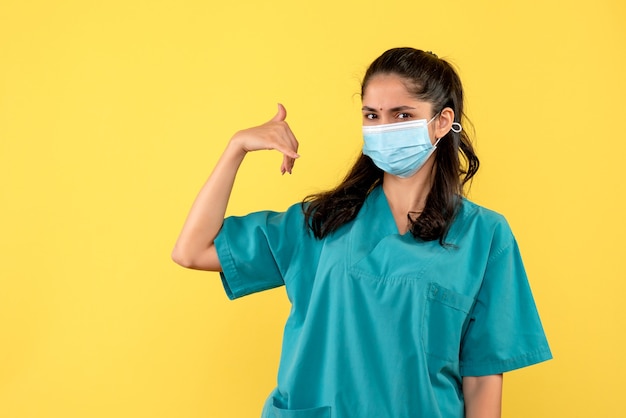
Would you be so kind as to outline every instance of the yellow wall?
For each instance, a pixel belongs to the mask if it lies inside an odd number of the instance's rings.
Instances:
[[[193,198],[233,131],[270,119],[279,100],[288,108],[288,120],[301,141],[300,158],[292,176],[279,176],[280,156],[266,152],[249,156],[239,176],[229,213],[240,214],[263,208],[282,209],[307,194],[333,185],[353,160],[360,146],[359,79],[368,63],[388,47],[407,45],[432,50],[457,64],[465,84],[470,115],[476,127],[478,149],[483,165],[470,194],[475,201],[506,214],[517,236],[556,360],[506,375],[504,417],[626,417],[623,399],[626,343],[625,188],[626,7],[621,0],[560,2],[556,0],[400,2],[371,1],[143,0],[78,1],[2,0],[0,7],[0,405],[0,418],[254,417],[259,414],[263,400],[274,385],[283,322],[289,309],[282,289],[231,302],[226,299],[216,274],[187,271],[171,263],[169,253]]]

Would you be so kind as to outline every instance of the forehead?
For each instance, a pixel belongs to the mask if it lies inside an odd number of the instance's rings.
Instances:
[[[418,99],[410,92],[409,88],[410,82],[404,78],[394,74],[381,74],[373,76],[368,82],[363,93],[362,101],[364,106],[379,109],[383,109],[401,106],[424,107],[426,111],[432,107],[430,103]]]

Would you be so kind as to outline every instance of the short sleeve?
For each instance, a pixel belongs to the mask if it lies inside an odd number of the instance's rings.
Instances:
[[[488,260],[481,289],[478,294],[476,302],[470,316],[470,322],[461,345],[460,371],[463,376],[479,376],[502,373],[551,359],[552,357],[531,291],[517,244],[507,225],[505,229],[508,233],[499,250],[492,253]]]
[[[232,299],[284,285],[284,274],[304,229],[304,219],[299,205],[295,205],[286,212],[277,212],[267,211],[257,212],[241,217],[229,217],[225,219],[223,226],[215,240],[215,245],[222,269],[220,274],[227,296]]]

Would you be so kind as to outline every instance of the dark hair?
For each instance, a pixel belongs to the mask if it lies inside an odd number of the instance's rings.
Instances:
[[[415,220],[409,216],[410,230],[415,238],[426,241],[439,240],[442,245],[463,197],[463,187],[474,175],[478,170],[479,162],[465,129],[458,133],[451,130],[440,140],[435,153],[434,180],[423,210]],[[463,89],[459,76],[450,64],[432,53],[410,48],[394,48],[385,52],[372,63],[367,70],[361,86],[362,97],[372,76],[383,74],[395,74],[404,79],[410,91],[417,99],[431,103],[434,116],[449,106],[454,112],[454,123],[470,124],[463,111]],[[307,225],[318,239],[325,237],[356,217],[370,191],[382,182],[384,173],[372,161],[369,157],[361,154],[355,164],[341,183],[334,189],[306,197],[302,203]]]

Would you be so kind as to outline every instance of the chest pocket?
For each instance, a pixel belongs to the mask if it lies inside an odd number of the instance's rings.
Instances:
[[[469,313],[474,303],[473,298],[460,294],[431,282],[427,288],[427,296],[423,319],[422,336],[425,352],[432,357],[451,362],[458,362],[462,335],[464,330],[467,325]]]

